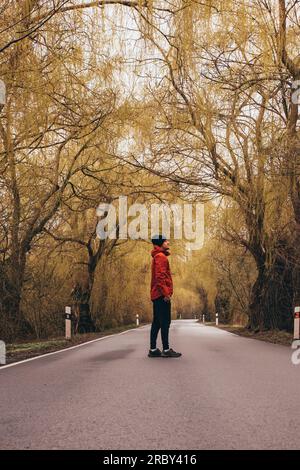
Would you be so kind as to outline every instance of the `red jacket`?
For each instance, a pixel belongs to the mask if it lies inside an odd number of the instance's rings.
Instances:
[[[154,300],[162,296],[166,297],[166,296],[170,297],[173,293],[173,285],[168,258],[167,259],[168,253],[161,247],[155,246],[151,253],[152,257],[153,257],[152,262],[151,292],[151,300]]]

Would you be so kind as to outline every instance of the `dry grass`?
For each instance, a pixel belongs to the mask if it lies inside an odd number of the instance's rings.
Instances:
[[[273,330],[257,332],[250,331],[244,327],[240,325],[227,325],[219,324],[218,328],[222,329],[235,334],[246,337],[269,342],[276,344],[291,346],[293,339],[293,334],[289,332],[280,330]],[[207,323],[208,326],[215,326],[215,323]]]

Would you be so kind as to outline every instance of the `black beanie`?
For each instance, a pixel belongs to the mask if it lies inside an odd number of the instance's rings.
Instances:
[[[151,242],[152,240],[153,245],[155,245],[161,247],[165,240],[166,242],[167,238],[163,235],[156,235],[152,238]]]

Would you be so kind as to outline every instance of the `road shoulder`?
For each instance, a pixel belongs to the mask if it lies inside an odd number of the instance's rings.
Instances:
[[[290,332],[278,330],[273,330],[254,332],[247,329],[238,325],[229,325],[219,324],[218,326],[213,322],[209,322],[204,324],[207,326],[211,326],[234,334],[248,338],[268,342],[275,344],[278,344],[290,347],[292,343],[293,339],[293,334]]]
[[[49,354],[72,348],[105,338],[105,337],[123,333],[137,328],[135,324],[130,324],[102,331],[102,332],[82,334],[73,336],[71,340],[67,340],[63,337],[52,338],[45,340],[35,340],[28,342],[20,342],[12,344],[7,344],[6,359],[6,365],[8,365],[14,364],[22,361],[32,359]],[[144,326],[147,324],[141,324],[139,328]],[[0,369],[6,366],[4,365],[0,365]]]

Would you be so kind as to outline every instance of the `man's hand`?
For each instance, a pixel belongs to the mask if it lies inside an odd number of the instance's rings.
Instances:
[[[170,302],[170,300],[171,300],[169,296],[165,296],[164,299],[165,302]]]

